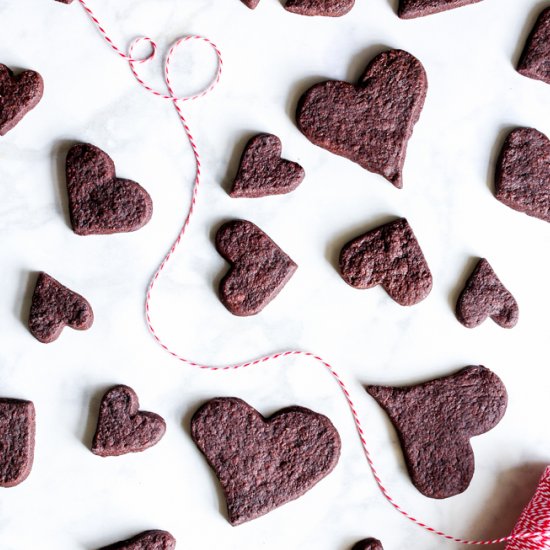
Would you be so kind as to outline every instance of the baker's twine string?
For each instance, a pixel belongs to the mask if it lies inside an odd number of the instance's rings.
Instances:
[[[291,350],[267,355],[251,361],[223,366],[214,366],[198,363],[182,356],[165,344],[156,331],[151,320],[150,307],[152,292],[160,275],[174,254],[186,232],[195,209],[198,190],[201,183],[202,168],[200,156],[196,143],[181,108],[180,103],[197,99],[204,96],[214,89],[220,80],[223,64],[221,53],[214,43],[207,38],[197,35],[184,36],[176,40],[169,49],[164,65],[164,77],[168,94],[153,88],[139,76],[136,66],[155,59],[158,47],[155,41],[148,37],[140,37],[134,40],[126,53],[116,46],[85,0],[78,0],[110,47],[122,58],[127,61],[134,76],[140,85],[154,95],[172,102],[184,129],[195,159],[196,169],[190,204],[187,211],[184,222],[174,242],[153,275],[148,286],[145,303],[145,315],[148,328],[156,342],[167,352],[179,361],[191,366],[212,371],[225,371],[245,368],[292,356],[301,356],[311,358],[326,368],[338,384],[348,404],[362,445],[365,456],[374,478],[382,494],[397,511],[420,527],[448,540],[467,545],[488,545],[521,539],[530,539],[530,542],[543,541],[544,533],[528,533],[508,536],[490,540],[469,540],[449,535],[431,527],[405,511],[391,496],[379,477],[366,441],[366,437],[354,403],[345,384],[333,366],[321,357],[311,352],[300,350]],[[171,64],[178,47],[192,40],[203,41],[212,48],[217,58],[217,70],[212,80],[204,89],[193,95],[185,96],[177,96],[173,88],[171,78]],[[134,51],[137,45],[147,43],[151,49],[146,57],[134,57]],[[535,547],[543,550],[546,546]]]

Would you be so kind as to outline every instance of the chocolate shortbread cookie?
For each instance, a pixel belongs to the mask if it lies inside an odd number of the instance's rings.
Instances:
[[[480,259],[459,297],[456,306],[456,317],[466,328],[473,328],[481,324],[488,317],[503,328],[511,328],[515,326],[518,320],[519,310],[517,303],[513,296],[502,283],[486,259]]]
[[[287,0],[284,6],[286,10],[300,15],[313,16],[339,17],[348,13],[354,6],[355,0]]]
[[[78,330],[86,330],[92,326],[94,319],[93,311],[88,301],[83,297],[64,286],[48,274],[43,272],[39,274],[32,298],[28,324],[31,334],[42,343],[51,343],[57,339],[65,326]]]
[[[73,0],[55,0],[61,3],[69,4],[73,2]]]
[[[105,152],[93,145],[84,143],[75,145],[69,150],[66,160],[66,176],[71,222],[74,232],[80,235],[101,235],[134,231],[144,226],[151,219],[153,207],[151,197],[140,185],[133,181],[117,178],[113,161]]]
[[[299,164],[281,158],[282,146],[280,139],[276,136],[271,134],[259,134],[250,139],[246,146],[242,156],[238,172],[233,184],[230,194],[233,197],[257,198],[269,195],[284,194],[293,190],[301,183],[305,176],[305,171]]]
[[[216,247],[218,251],[232,266],[220,282],[219,289],[220,300],[233,315],[244,316],[257,314],[279,293],[297,269],[297,265],[262,231],[254,224],[245,220],[235,220],[226,223],[218,231],[216,235]]]
[[[18,124],[24,116],[38,104],[42,98],[44,87],[44,83],[40,74],[31,70],[25,70],[16,76],[6,65],[0,64],[0,136],[4,135]]]
[[[259,0],[241,0],[244,5],[253,10],[254,9],[258,6],[259,2]]]
[[[99,550],[174,550],[176,547],[176,540],[169,532],[160,530],[149,530],[151,531],[146,531],[127,540],[121,541],[103,548]]]
[[[350,285],[359,289],[366,289],[381,285],[393,300],[404,306],[411,306],[421,301],[428,296],[432,287],[432,275],[416,238],[406,219],[402,218],[373,229],[347,243],[341,250],[339,263],[342,278]]]
[[[380,541],[374,538],[369,538],[358,542],[353,546],[352,550],[383,550],[383,547]]]
[[[383,176],[398,188],[402,188],[402,174],[407,145],[424,104],[427,90],[427,77],[421,62],[410,54],[402,50],[389,50],[375,57],[371,62],[357,85],[339,81],[322,82],[309,89],[300,99],[296,114],[298,127],[312,143],[355,162],[365,169]]]
[[[518,72],[524,76],[550,84],[550,7],[547,7],[540,15],[528,39],[524,49],[517,68]]]
[[[163,418],[153,412],[139,411],[139,400],[133,389],[124,385],[118,385],[107,391],[101,402],[99,413],[98,422],[91,449],[94,454],[104,457],[118,456],[132,452],[141,452],[158,443],[165,433],[166,425]]]
[[[0,487],[13,487],[24,481],[30,473],[33,464],[35,436],[35,410],[32,402],[18,399],[0,398]]]
[[[480,2],[482,0],[400,0],[398,12],[399,17],[403,19],[410,19],[429,15]]]
[[[505,141],[497,163],[495,183],[495,195],[497,199],[511,208],[550,223],[550,141],[547,136],[533,128],[517,128],[511,132]]]
[[[502,382],[494,373],[482,366],[469,366],[452,375],[413,386],[403,387],[367,386],[366,390],[384,408],[398,433],[408,470],[414,485],[425,496],[438,499],[448,498],[467,490],[474,473],[474,454],[469,441],[471,437],[482,434],[495,427],[504,415],[507,405],[507,392]]]
[[[282,505],[303,495],[333,470],[339,459],[341,444],[339,434],[327,417],[302,407],[290,407],[279,411],[267,419],[245,402],[237,398],[215,398],[198,409],[191,420],[191,436],[218,477],[226,499],[229,521],[233,525],[238,525],[263,515]]]

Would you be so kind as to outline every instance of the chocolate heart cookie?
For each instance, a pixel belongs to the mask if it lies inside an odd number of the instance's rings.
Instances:
[[[282,409],[267,419],[239,398],[216,398],[203,405],[194,415],[191,422],[191,433],[193,439],[218,477],[226,498],[229,520],[232,525],[238,525],[263,515],[284,504],[301,496],[332,471],[339,459],[341,443],[338,433],[327,417],[302,407],[293,407]]]
[[[421,62],[410,54],[402,50],[389,50],[375,57],[371,62],[357,85],[339,81],[322,82],[309,89],[300,100],[296,114],[298,127],[311,142],[332,152],[350,159],[369,171],[382,175],[398,188],[402,188],[402,173],[408,141],[422,109],[427,91],[427,77]]]
[[[149,530],[151,531],[146,531],[130,539],[119,542],[100,549],[101,550],[174,550],[176,546],[176,540],[169,532],[160,530]]]
[[[245,220],[234,220],[223,225],[216,234],[216,247],[218,251],[232,266],[220,283],[219,289],[220,299],[227,309],[235,315],[244,316],[258,314],[279,293],[297,269],[297,265],[262,231],[254,224]]]
[[[129,386],[119,385],[110,389],[104,396],[100,406],[98,422],[91,449],[94,454],[104,457],[121,455],[133,452],[141,452],[156,444],[164,435],[166,428],[165,420],[155,413],[139,411],[139,401],[137,395]]]
[[[285,7],[286,10],[300,15],[313,16],[339,17],[348,13],[354,6],[355,0],[287,0]]]
[[[44,85],[42,77],[36,71],[26,70],[16,75],[6,66],[0,63],[0,136],[4,135],[18,124],[24,116],[38,104],[43,95]]]
[[[249,8],[250,9],[255,9],[259,3],[259,0],[241,0],[243,4]]]
[[[77,144],[69,150],[66,161],[66,175],[71,223],[75,233],[82,235],[100,235],[134,231],[145,225],[151,219],[153,207],[151,197],[140,185],[133,181],[117,178],[113,161],[105,152],[91,144]]]
[[[360,541],[353,546],[352,550],[383,550],[383,546],[379,540],[373,538],[370,538]]]
[[[408,19],[420,17],[472,4],[480,2],[482,0],[400,0],[398,12],[399,17],[403,19]]]
[[[398,433],[408,470],[414,485],[425,496],[441,499],[450,497],[466,491],[474,474],[474,455],[469,441],[471,437],[482,434],[495,427],[504,415],[507,405],[507,392],[501,380],[491,371],[481,366],[469,366],[453,375],[413,386],[403,387],[367,386],[366,390],[384,408]]]
[[[550,7],[547,7],[540,15],[528,39],[518,65],[518,72],[524,76],[550,84]]]

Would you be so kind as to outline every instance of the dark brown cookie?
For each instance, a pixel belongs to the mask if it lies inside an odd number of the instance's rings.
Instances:
[[[191,433],[193,439],[218,477],[225,495],[230,524],[237,525],[261,516],[284,504],[301,496],[332,471],[339,459],[341,443],[338,433],[327,417],[302,407],[283,408],[268,419],[239,398],[216,398],[203,405],[194,415],[191,422]]]
[[[6,66],[0,63],[0,136],[4,135],[18,124],[24,116],[38,104],[43,95],[44,85],[42,77],[36,71],[26,70],[16,75]]]
[[[271,134],[259,134],[250,139],[246,146],[242,156],[239,169],[230,194],[233,197],[259,198],[269,195],[284,194],[293,190],[301,183],[305,176],[304,170],[299,164],[281,158],[282,146],[280,139],[276,136]]]
[[[259,2],[259,0],[241,0],[244,5],[253,10],[254,9],[258,6]]]
[[[393,300],[404,306],[411,306],[421,301],[428,296],[432,287],[432,275],[416,238],[406,219],[401,218],[369,231],[347,243],[341,250],[339,263],[342,278],[350,285],[359,289],[366,289],[381,285]]]
[[[119,385],[110,389],[104,396],[100,406],[98,422],[91,449],[94,454],[104,457],[117,456],[133,452],[141,452],[155,445],[164,435],[166,428],[165,420],[157,414],[139,410],[139,401],[137,395],[129,386]]]
[[[401,50],[389,50],[375,57],[371,62],[357,85],[339,81],[322,82],[312,87],[301,97],[297,110],[297,123],[300,130],[312,143],[351,160],[368,170],[383,176],[398,188],[402,188],[402,173],[408,141],[422,109],[427,91],[427,78],[422,64],[410,54]]]
[[[550,223],[550,141],[547,136],[533,128],[519,128],[512,131],[505,141],[497,163],[495,183],[495,195],[497,199],[511,208]]]
[[[502,381],[491,371],[481,366],[469,366],[450,376],[430,381],[419,385],[404,387],[366,386],[366,390],[385,409],[397,431],[412,482],[421,493],[432,498],[443,499],[462,493],[469,485],[474,473],[474,455],[469,441],[471,437],[485,433],[498,424],[505,412],[507,404],[507,393]]]
[[[71,222],[74,232],[80,235],[96,234],[100,235],[134,231],[144,226],[151,219],[153,207],[151,197],[140,185],[133,181],[117,178],[113,161],[105,152],[91,144],[77,144],[69,150],[66,161],[66,174]]]
[[[480,2],[482,0],[400,0],[398,12],[399,17],[403,19],[410,19],[429,15],[444,11]]]
[[[360,541],[353,546],[352,550],[383,550],[383,546],[379,540],[373,538],[370,538]]]
[[[73,2],[73,0],[55,0],[61,3],[69,4]]]
[[[287,0],[285,7],[286,10],[300,15],[313,16],[339,17],[348,13],[354,6],[355,0]]]
[[[151,531],[146,531],[130,539],[118,542],[103,548],[99,550],[174,550],[176,546],[176,540],[169,532],[160,530],[149,530]]]
[[[235,315],[244,316],[257,314],[272,300],[276,297],[297,269],[297,265],[262,231],[254,224],[245,220],[236,220],[225,223],[218,231],[216,235],[216,247],[218,251],[232,266],[220,283],[219,290],[220,299],[227,309]]]
[[[16,399],[0,398],[0,487],[13,487],[24,481],[28,476],[32,468],[34,453],[35,431],[35,410],[32,402]]]
[[[486,259],[480,259],[459,297],[456,306],[456,317],[466,328],[473,328],[481,324],[488,317],[503,328],[511,328],[515,326],[518,320],[519,310],[517,303],[513,296],[502,283]]]
[[[92,326],[94,319],[93,311],[90,304],[85,298],[69,289],[47,274],[43,272],[38,276],[32,299],[29,317],[29,328],[32,335],[42,343],[51,343],[57,339],[66,325],[77,330],[86,330]]]
[[[550,85],[550,6],[542,12],[537,21],[534,28],[527,41],[518,65],[518,72],[524,76],[534,79],[540,80]]]

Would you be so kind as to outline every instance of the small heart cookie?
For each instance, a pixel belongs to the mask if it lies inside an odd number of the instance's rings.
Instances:
[[[0,136],[4,135],[18,124],[24,116],[38,104],[42,98],[44,87],[44,83],[42,78],[39,73],[27,69],[16,76],[7,66],[0,64]]]
[[[101,235],[134,231],[144,226],[151,219],[153,207],[151,197],[140,185],[133,181],[117,178],[113,161],[105,152],[91,144],[77,144],[68,151],[66,162],[66,175],[71,223],[74,231],[79,235]]]
[[[198,409],[191,420],[191,434],[194,441],[216,473],[226,498],[229,520],[232,525],[238,525],[261,516],[286,503],[303,495],[333,470],[339,460],[341,444],[339,435],[328,417],[302,407],[292,407],[283,409],[266,419],[256,410],[239,398],[215,398]]]
[[[482,258],[476,266],[459,297],[456,307],[456,317],[466,328],[473,328],[481,324],[489,317],[496,323],[504,328],[511,328],[515,326],[518,320],[519,310],[517,303],[513,296],[501,282],[487,260]]]
[[[379,540],[373,538],[369,538],[358,542],[353,546],[352,550],[383,550],[383,546]]]
[[[158,443],[165,433],[166,425],[163,418],[153,412],[139,411],[139,401],[137,395],[129,386],[119,385],[112,388],[104,395],[100,406],[98,422],[91,449],[94,454],[104,457],[121,455],[133,452],[141,452]]]
[[[343,247],[340,254],[340,270],[342,278],[350,285],[359,289],[366,289],[381,285],[393,300],[404,306],[411,306],[421,301],[428,296],[432,287],[432,275],[416,238],[406,219],[401,218],[372,230],[352,240]]]
[[[31,334],[42,343],[51,343],[57,339],[65,326],[78,330],[87,330],[92,326],[94,319],[93,311],[88,301],[83,297],[64,286],[48,274],[43,272],[39,274],[32,298],[28,324]]]
[[[260,134],[250,139],[246,146],[242,156],[238,172],[233,184],[230,196],[235,197],[257,198],[269,195],[285,194],[293,190],[301,183],[305,176],[304,170],[299,164],[281,158],[282,146],[280,139],[276,136],[271,134]]]
[[[127,540],[121,541],[103,548],[99,550],[174,550],[176,546],[176,540],[169,532],[160,530],[149,530],[151,531],[146,531]]]
[[[218,251],[232,266],[220,283],[219,290],[220,299],[227,309],[236,316],[247,316],[257,314],[272,300],[276,297],[297,269],[297,265],[262,231],[254,224],[245,220],[234,220],[223,225],[216,234],[216,247]]]
[[[468,5],[480,2],[482,0],[400,0],[398,12],[399,17],[403,19],[410,19],[429,15]]]
[[[313,16],[340,17],[348,13],[354,6],[355,0],[287,0],[285,7],[286,10],[300,15]]]
[[[497,425],[505,413],[507,405],[507,392],[501,380],[494,373],[482,366],[469,366],[453,375],[413,386],[401,387],[377,386],[367,386],[366,390],[388,414],[399,436],[407,467],[413,483],[418,490],[427,497],[442,499],[459,494],[468,488],[474,473],[474,455],[470,442],[471,437],[485,433]]]
[[[243,4],[252,10],[256,8],[258,6],[259,2],[259,0],[241,0]]]
[[[547,7],[540,15],[528,39],[517,68],[518,72],[524,76],[550,84],[550,7]]]

